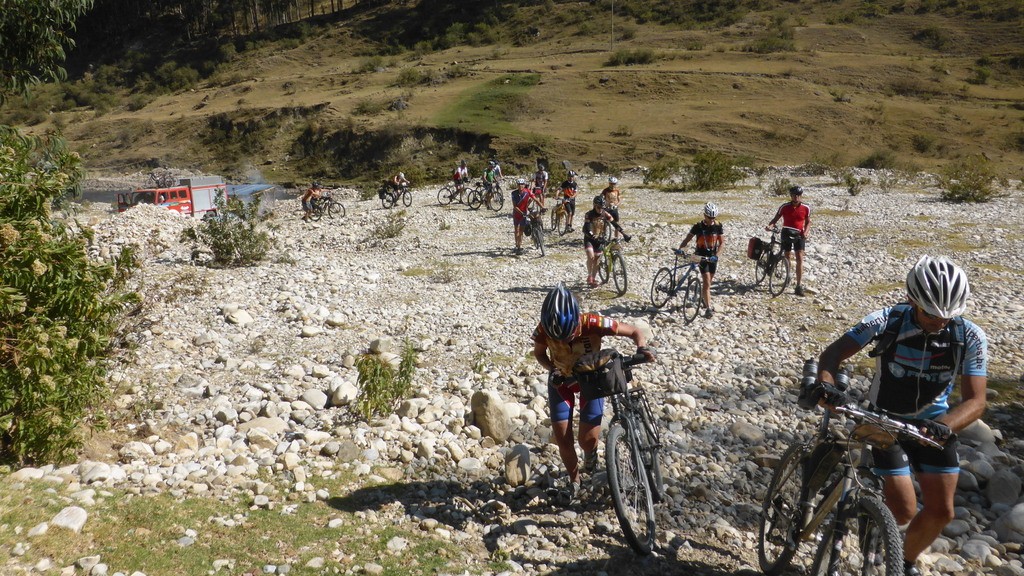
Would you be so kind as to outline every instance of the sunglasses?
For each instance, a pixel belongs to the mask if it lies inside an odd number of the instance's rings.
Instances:
[[[937,321],[941,320],[942,321],[950,321],[951,319],[936,315],[930,313],[920,307],[917,308],[925,318],[930,320]]]

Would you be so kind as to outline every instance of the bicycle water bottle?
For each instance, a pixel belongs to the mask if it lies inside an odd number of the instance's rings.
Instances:
[[[802,375],[798,400],[798,404],[801,408],[810,409],[816,405],[820,394],[816,394],[817,382],[818,362],[813,358],[808,358],[804,363],[802,371]]]
[[[836,374],[835,381],[835,385],[839,390],[844,392],[848,389],[850,382],[850,374],[849,369],[844,367]]]

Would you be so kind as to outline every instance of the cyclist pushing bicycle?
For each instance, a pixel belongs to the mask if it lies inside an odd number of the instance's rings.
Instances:
[[[928,447],[915,441],[901,440],[888,449],[871,448],[875,474],[884,479],[883,491],[886,504],[898,524],[908,524],[904,544],[905,576],[921,575],[914,562],[954,517],[954,498],[959,472],[956,433],[977,420],[985,410],[987,378],[987,342],[984,330],[962,317],[970,292],[967,276],[959,266],[944,257],[934,258],[925,255],[913,267],[905,278],[909,302],[873,312],[826,348],[819,358],[818,377],[820,382],[833,385],[840,364],[874,341],[878,342],[869,355],[876,358],[876,374],[868,397],[873,406],[893,414],[913,419],[921,433],[942,444],[941,448]],[[819,400],[825,406],[842,406],[848,400],[833,393]],[[949,404],[957,374],[960,378],[961,402],[951,408]],[[923,507],[918,512],[916,494],[910,475],[912,470],[919,483]]]
[[[530,189],[525,179],[519,178],[517,181],[517,189],[511,193],[513,205],[512,215],[514,228],[515,253],[518,255],[523,253],[522,242],[525,228],[529,215],[531,205],[537,206],[542,210],[544,209],[543,196]]]
[[[605,209],[605,198],[600,195],[593,198],[593,209],[585,213],[584,217],[585,223],[583,228],[584,240],[584,247],[587,258],[588,285],[594,287],[599,284],[596,278],[598,270],[600,255],[608,237],[607,230],[609,225],[622,234],[624,240],[628,242],[631,237],[624,232],[612,214]]]
[[[561,282],[547,294],[542,306],[540,322],[533,333],[534,355],[540,365],[549,371],[547,391],[553,439],[557,446],[568,477],[563,495],[571,502],[579,488],[581,472],[572,429],[572,416],[579,392],[579,385],[572,373],[575,363],[583,354],[601,350],[602,338],[606,336],[620,336],[632,339],[637,347],[637,353],[643,354],[648,361],[655,361],[654,352],[646,347],[646,335],[635,326],[593,313],[583,313],[575,296]],[[597,467],[599,438],[604,408],[604,398],[588,401],[579,396],[579,419],[578,442],[584,453],[582,472],[590,473]]]
[[[703,220],[693,225],[679,247],[679,251],[684,250],[689,242],[696,237],[696,255],[702,257],[699,267],[702,281],[702,296],[706,309],[706,317],[710,319],[713,315],[713,308],[710,301],[710,287],[717,268],[718,261],[717,257],[724,243],[724,233],[722,224],[716,220],[720,211],[714,203],[709,202],[704,205],[704,216]]]

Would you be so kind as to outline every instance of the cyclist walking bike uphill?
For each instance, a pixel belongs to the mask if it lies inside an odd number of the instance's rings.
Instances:
[[[696,245],[695,255],[703,257],[715,257],[714,261],[702,260],[699,265],[702,282],[702,297],[706,306],[706,317],[710,319],[713,315],[713,308],[710,301],[710,287],[717,268],[718,261],[717,257],[724,243],[724,233],[722,224],[716,220],[720,211],[714,203],[709,202],[704,205],[704,216],[703,220],[693,225],[679,247],[680,251],[684,250],[687,245],[692,239],[696,238],[695,247]]]
[[[904,541],[905,575],[912,576],[921,574],[913,563],[954,517],[954,498],[959,472],[956,433],[980,418],[986,407],[987,366],[987,339],[981,328],[962,317],[970,292],[967,276],[956,264],[944,257],[934,258],[925,255],[911,269],[905,282],[909,302],[873,312],[825,349],[819,358],[818,377],[821,382],[832,384],[841,363],[873,341],[879,342],[868,355],[876,357],[876,373],[868,398],[875,407],[912,419],[922,433],[943,444],[942,448],[929,447],[914,441],[900,441],[887,450],[872,448],[875,474],[884,479],[883,493],[888,507],[899,525],[909,522]],[[961,402],[950,408],[949,404],[957,374],[960,378]],[[918,480],[923,507],[918,511],[911,470]],[[826,405],[842,405],[847,399],[834,397],[821,400]]]
[[[533,204],[543,208],[543,196],[538,196],[534,191],[530,189],[524,177],[517,179],[517,189],[511,193],[513,205],[512,215],[514,228],[515,253],[518,255],[523,253],[522,244],[525,226],[528,220],[528,213],[530,205]]]
[[[799,186],[792,186],[789,190],[791,201],[780,206],[774,217],[764,229],[771,231],[778,220],[782,219],[783,228],[781,244],[787,260],[792,260],[791,255],[794,251],[796,255],[796,281],[795,294],[803,297],[804,291],[802,284],[802,273],[805,245],[809,230],[810,222],[810,207],[802,202],[803,189]]]
[[[544,164],[539,161],[537,163],[537,170],[534,175],[534,180],[533,184],[534,192],[539,194],[542,198],[546,192],[549,180],[549,175],[545,168]]]
[[[637,353],[643,353],[648,361],[655,361],[654,352],[647,348],[645,334],[635,326],[593,313],[583,313],[575,296],[561,282],[547,294],[542,306],[540,322],[533,333],[534,355],[540,365],[549,371],[547,391],[553,439],[557,446],[568,476],[565,495],[570,501],[579,489],[581,470],[572,431],[572,415],[580,389],[573,373],[574,364],[585,353],[600,351],[603,336],[620,336],[632,339],[637,347]],[[582,472],[590,473],[597,467],[599,438],[604,406],[604,398],[588,401],[579,396],[579,419],[578,442],[584,453]]]
[[[392,192],[396,193],[400,192],[403,186],[407,187],[411,184],[406,178],[404,172],[399,172],[388,182],[389,188]]]
[[[612,217],[613,221],[617,224],[619,223],[619,207],[621,200],[621,192],[618,187],[618,178],[613,176],[608,178],[608,186],[602,190],[601,195],[605,201],[605,209]]]
[[[492,191],[496,185],[500,184],[501,176],[501,170],[496,160],[489,160],[488,167],[484,170],[483,177],[484,185],[488,191]]]
[[[572,226],[576,205],[576,196],[578,192],[578,185],[576,181],[577,175],[573,170],[568,171],[566,180],[561,184],[561,188],[563,196],[563,201],[566,211],[567,218],[566,223],[566,232],[574,231]]]
[[[594,197],[592,209],[585,213],[584,217],[585,223],[583,227],[584,245],[587,261],[587,284],[593,288],[599,284],[596,278],[598,270],[600,256],[609,236],[606,231],[606,226],[613,226],[617,232],[623,231],[613,217],[605,208],[605,198],[599,195]],[[623,237],[626,242],[630,241],[630,236],[623,232]]]
[[[461,194],[469,183],[470,181],[470,177],[467,165],[467,161],[463,159],[453,172],[453,181],[456,189],[460,194],[459,198],[461,198]]]
[[[302,221],[309,222],[313,211],[313,202],[315,198],[319,198],[322,194],[322,189],[320,183],[314,180],[311,185],[303,194],[301,198],[301,202],[303,213]]]

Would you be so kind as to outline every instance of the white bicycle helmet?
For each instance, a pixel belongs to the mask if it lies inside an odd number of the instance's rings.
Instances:
[[[705,216],[713,219],[718,217],[719,213],[719,208],[715,204],[711,202],[707,202],[704,207],[704,214]]]
[[[524,185],[526,184],[526,180],[523,178],[518,178],[516,181],[517,185]]]
[[[400,179],[405,179],[405,175],[404,172],[400,172],[398,175]]]
[[[608,182],[611,184],[616,184],[619,182],[618,181],[617,177],[612,176],[608,178]]]
[[[907,292],[910,299],[925,311],[934,316],[950,319],[961,314],[966,310],[970,289],[966,274],[960,267],[945,257],[933,258],[929,256],[923,256],[908,273],[906,281]]]

